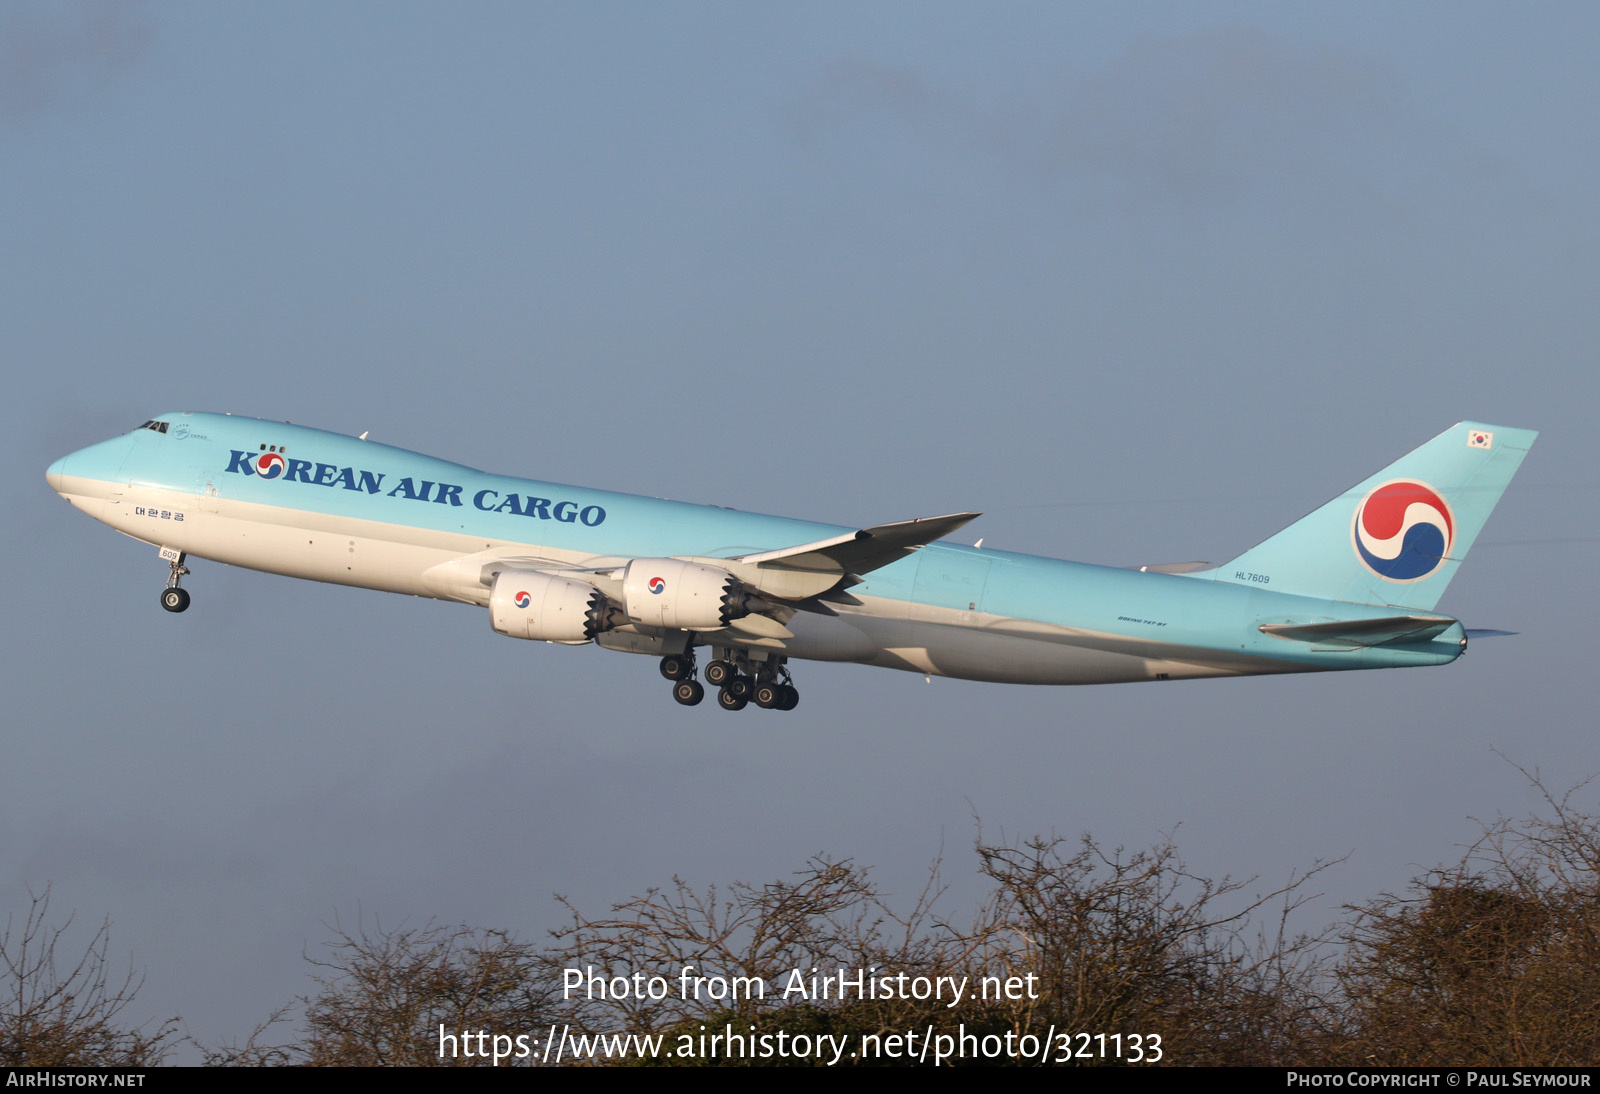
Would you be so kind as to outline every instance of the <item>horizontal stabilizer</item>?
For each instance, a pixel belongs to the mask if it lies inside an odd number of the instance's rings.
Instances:
[[[979,513],[959,513],[950,515],[885,524],[798,546],[740,556],[731,560],[761,567],[840,575],[865,573],[896,561],[920,548],[953,532],[977,517]]]
[[[1433,639],[1458,622],[1450,617],[1409,615],[1355,620],[1333,621],[1305,624],[1282,623],[1261,625],[1258,630],[1270,636],[1320,645],[1362,648],[1401,642],[1419,642]]]

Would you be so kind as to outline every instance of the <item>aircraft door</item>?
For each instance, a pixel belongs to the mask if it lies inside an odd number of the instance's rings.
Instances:
[[[219,493],[216,482],[219,477],[215,471],[207,469],[197,469],[197,498],[196,507],[200,512],[211,513],[217,512],[219,507]]]

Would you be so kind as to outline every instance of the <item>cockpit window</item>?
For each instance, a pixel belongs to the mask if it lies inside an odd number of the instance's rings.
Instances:
[[[148,420],[139,428],[155,431],[164,434],[168,433],[169,423],[162,421],[152,420]]]

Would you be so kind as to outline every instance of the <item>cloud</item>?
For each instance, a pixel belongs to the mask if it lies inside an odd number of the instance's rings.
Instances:
[[[1104,74],[1083,82],[1050,120],[1041,151],[1046,163],[1062,171],[1099,173],[1146,187],[1192,196],[1233,192],[1253,178],[1313,175],[1337,164],[1348,144],[1386,127],[1397,97],[1394,77],[1383,63],[1345,51],[1296,45],[1253,32],[1225,31],[1143,43],[1128,52]]]
[[[1125,195],[1186,200],[1227,199],[1288,178],[1298,186],[1341,173],[1352,145],[1393,144],[1399,112],[1398,80],[1386,61],[1347,49],[1292,42],[1253,30],[1235,28],[1140,40],[1099,71],[1065,73],[1044,86],[1025,89],[986,103],[981,95],[937,84],[919,72],[852,59],[833,65],[790,114],[795,131],[809,142],[887,118],[902,132],[960,155],[990,157],[1052,183],[1112,189]]]

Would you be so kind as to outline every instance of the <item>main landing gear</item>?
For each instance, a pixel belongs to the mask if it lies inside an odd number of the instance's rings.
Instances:
[[[661,660],[659,668],[663,677],[674,682],[673,697],[679,704],[687,706],[697,705],[704,699],[705,689],[697,680],[693,679],[695,664],[692,648],[684,653],[664,656]]]
[[[783,657],[772,657],[753,663],[745,652],[726,648],[716,648],[716,659],[707,664],[703,673],[706,684],[717,689],[717,704],[723,709],[732,711],[743,710],[752,700],[763,709],[791,710],[797,706],[799,697]],[[705,687],[694,679],[695,662],[692,649],[683,654],[667,655],[660,660],[660,671],[664,678],[674,681],[673,698],[686,707],[699,704],[705,696]]]
[[[169,559],[170,572],[166,587],[161,594],[161,605],[167,612],[180,613],[186,610],[190,604],[190,594],[180,586],[181,578],[191,572],[183,565],[185,556],[179,553],[175,558]]]

